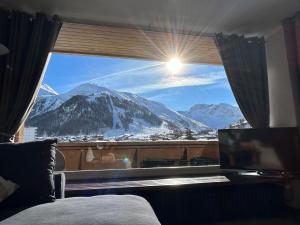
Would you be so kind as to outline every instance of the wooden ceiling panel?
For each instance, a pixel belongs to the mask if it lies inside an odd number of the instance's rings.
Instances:
[[[101,55],[145,59],[161,61],[167,61],[171,58],[176,56],[181,59],[184,63],[191,63],[214,64],[220,65],[222,63],[213,37],[191,35],[185,34],[175,34],[171,33],[145,30],[130,28],[106,26],[90,25],[74,23],[69,23],[65,22],[63,25],[54,48],[54,52],[82,54]]]

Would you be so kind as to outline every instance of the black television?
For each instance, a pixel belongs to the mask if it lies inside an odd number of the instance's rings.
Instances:
[[[299,172],[300,159],[299,146],[299,128],[293,127],[287,128],[274,128],[252,129],[253,128],[245,129],[223,129],[218,131],[220,158],[220,165],[221,169],[257,171],[261,172],[265,171],[292,172]]]

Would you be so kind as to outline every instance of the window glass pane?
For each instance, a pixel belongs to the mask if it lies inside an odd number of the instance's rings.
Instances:
[[[173,59],[168,62],[160,62],[135,59],[59,54],[52,54],[40,91],[30,115],[25,124],[24,135],[24,141],[37,140],[56,137],[59,141],[59,148],[65,153],[67,170],[88,169],[108,169],[112,168],[123,169],[138,167],[191,166],[218,164],[218,152],[217,129],[224,128],[236,128],[249,126],[239,109],[230,88],[223,66],[192,64],[184,64],[178,59]]]

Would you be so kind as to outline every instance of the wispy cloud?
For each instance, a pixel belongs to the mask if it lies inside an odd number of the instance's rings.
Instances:
[[[171,88],[181,87],[204,86],[216,84],[226,78],[225,73],[222,67],[217,67],[202,65],[198,65],[186,64],[182,72],[176,75],[170,73],[166,68],[165,63],[161,62],[156,62],[144,61],[132,63],[132,61],[127,60],[127,63],[120,64],[114,63],[115,68],[120,68],[119,70],[115,70],[108,73],[98,73],[91,70],[92,68],[86,70],[87,75],[90,79],[80,81],[66,85],[66,89],[69,89],[81,84],[89,82],[98,84],[99,86],[103,86],[120,91],[124,91],[138,94]],[[118,59],[121,63],[123,60]]]
[[[191,75],[169,76],[161,76],[160,79],[150,83],[141,85],[134,85],[123,88],[121,88],[121,91],[125,91],[135,93],[144,93],[152,91],[170,88],[181,87],[202,86],[212,85],[215,84],[224,79],[226,79],[224,72],[220,71],[222,72],[209,73],[196,75]]]
[[[104,82],[108,83],[112,82],[112,83],[120,79],[125,79],[122,77],[127,76],[126,79],[128,79],[128,75],[135,75],[140,74],[138,75],[145,73],[143,72],[149,70],[153,70],[158,67],[162,65],[162,63],[158,62],[154,62],[156,63],[149,63],[145,65],[129,68],[124,69],[119,71],[108,73],[103,74],[99,73],[93,73],[88,68],[87,73],[89,75],[93,75],[94,78],[80,82],[79,82],[68,84],[68,87],[74,87],[83,83],[96,83],[100,84]]]

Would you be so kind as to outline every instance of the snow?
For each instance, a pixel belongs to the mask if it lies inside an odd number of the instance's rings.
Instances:
[[[133,140],[137,139],[142,140],[152,139],[152,136],[158,135],[158,138],[172,138],[174,131],[171,124],[183,131],[187,128],[193,131],[197,139],[205,137],[205,132],[209,127],[218,128],[226,127],[226,124],[231,124],[241,118],[242,115],[238,108],[227,104],[200,104],[193,106],[188,112],[177,112],[167,108],[164,104],[146,99],[132,93],[120,92],[103,87],[90,83],[86,83],[78,86],[67,92],[62,94],[58,94],[53,90],[53,95],[39,96],[31,113],[30,118],[56,109],[73,96],[80,95],[86,96],[87,101],[94,102],[96,98],[105,95],[109,97],[105,99],[110,107],[113,119],[112,124],[112,129],[99,132],[103,136],[108,139],[112,139]],[[144,120],[133,115],[132,120],[127,130],[123,127],[122,120],[126,111],[126,107],[122,108],[116,106],[116,98],[123,102],[126,100],[134,103],[139,106],[147,108],[149,114],[153,113],[163,120],[162,124],[157,126],[150,124]],[[73,105],[64,108],[66,113],[57,120],[64,121],[68,119],[68,112],[75,109],[77,105]],[[135,115],[140,114],[148,115],[136,108]],[[215,136],[215,134],[211,135],[207,134],[207,139]],[[47,91],[52,87],[46,86]],[[184,135],[177,139],[184,139]],[[88,135],[83,134],[80,136],[85,137]]]
[[[146,99],[134,94],[123,92],[119,92],[103,87],[97,85],[92,83],[84,83],[74,88],[66,93],[54,96],[41,96],[37,101],[37,105],[39,101],[45,101],[38,110],[31,115],[31,117],[38,115],[57,108],[66,101],[72,97],[77,95],[81,95],[88,96],[90,101],[95,101],[96,97],[98,97],[104,94],[115,97],[121,100],[124,99],[129,100],[139,105],[146,107],[150,111],[162,119],[170,122],[183,129],[188,128],[196,131],[200,131],[207,128],[207,126],[195,120],[189,118],[179,113],[169,109],[161,103],[149,100]],[[113,111],[114,115],[115,126],[119,120],[118,114]]]
[[[104,133],[104,137],[107,138],[114,138],[124,135],[125,131],[124,129],[112,129]]]
[[[197,121],[200,121],[212,128],[217,129],[227,128],[230,124],[234,123],[240,119],[244,117],[243,116],[239,108],[228,104],[222,103],[218,104],[197,104],[193,106],[186,112],[179,112]]]
[[[161,126],[152,126],[143,120],[141,119],[134,119],[133,123],[129,124],[129,128],[126,132],[124,129],[112,129],[104,133],[104,137],[108,139],[115,139],[127,137],[133,139],[138,139],[142,140],[144,139],[148,139],[153,135],[166,135],[172,132],[167,126],[167,122],[163,122]]]
[[[38,96],[55,96],[59,94],[52,88],[48,85],[46,84],[42,84],[40,87],[38,94]]]
[[[63,93],[64,98],[68,99],[74,96],[79,95],[88,96],[93,98],[98,97],[104,94],[105,94],[116,97],[120,99],[125,98],[119,92],[103,87],[101,87],[95,84],[91,83],[84,83],[72,89],[68,92],[64,94]]]
[[[119,115],[122,114],[123,114],[124,110],[121,109],[114,106],[113,102],[110,96],[109,98],[110,104],[113,117],[113,129],[117,129],[117,125],[119,125],[120,128],[123,129],[122,121],[120,120]]]
[[[160,117],[161,119],[166,120],[173,123],[179,127],[184,128],[188,128],[192,130],[199,131],[204,130],[202,129],[207,129],[207,126],[198,121],[196,121],[185,116],[177,112],[167,108],[166,106],[161,103],[149,100],[146,99],[134,94],[124,92],[123,94],[125,95],[134,102],[147,108],[153,113]]]

